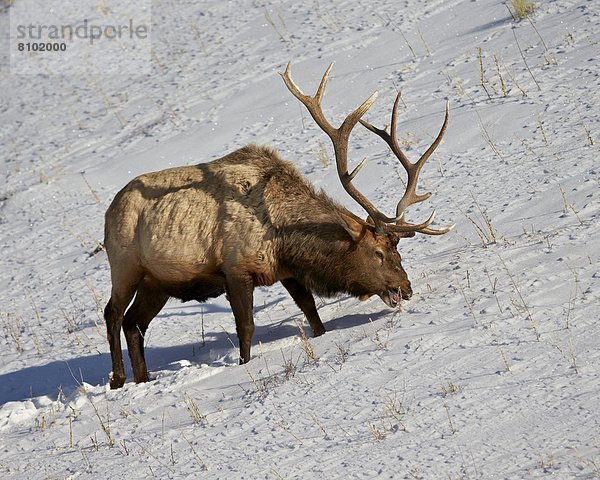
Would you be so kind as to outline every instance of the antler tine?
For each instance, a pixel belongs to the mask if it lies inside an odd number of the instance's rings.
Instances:
[[[397,110],[401,97],[401,92],[398,92],[395,99],[392,110],[391,118],[390,131],[392,133],[388,133],[385,129],[380,129],[375,127],[366,121],[361,119],[360,123],[368,129],[382,138],[388,145],[392,151],[402,164],[405,169],[409,169],[412,164],[400,148],[396,136]]]
[[[442,235],[447,233],[451,231],[455,228],[456,224],[453,224],[448,227],[446,227],[439,229],[435,229],[425,228],[417,231],[420,233],[431,235]]]
[[[330,73],[334,65],[334,62],[332,62],[327,69],[324,74],[319,85],[319,86],[315,95],[315,99],[320,105],[325,90]],[[289,62],[288,65],[288,69],[291,68],[291,62]]]
[[[421,232],[427,229],[434,219],[436,214],[435,209],[427,219],[423,222],[419,224],[411,224],[403,220],[404,213],[399,218],[395,224],[388,224],[384,226],[384,232],[389,233],[398,233]]]
[[[448,125],[449,109],[449,102],[446,101],[444,122],[435,140],[422,156],[413,164],[409,163],[410,167],[406,168],[408,175],[408,180],[405,193],[397,206],[396,212],[397,216],[401,215],[407,207],[413,204],[421,202],[427,199],[431,196],[431,192],[419,195],[416,192],[416,188],[421,170],[425,163],[440,143]]]
[[[337,130],[330,124],[324,116],[321,107],[321,102],[330,72],[333,67],[333,63],[331,63],[322,78],[316,93],[314,97],[304,94],[295,83],[291,77],[291,62],[288,62],[285,72],[281,75],[288,89],[301,103],[305,105],[311,115],[319,127],[333,140],[336,135]]]
[[[448,101],[446,104],[445,116],[443,124],[441,129],[433,143],[421,157],[414,164],[410,162],[399,146],[396,136],[396,129],[397,109],[401,96],[400,91],[396,97],[393,107],[391,120],[390,133],[382,129],[377,128],[362,119],[361,124],[384,140],[401,163],[407,172],[408,178],[404,195],[398,203],[396,211],[396,225],[387,225],[385,230],[400,232],[418,232],[431,235],[440,235],[449,232],[455,225],[437,230],[428,227],[435,214],[435,210],[427,221],[417,225],[410,224],[404,221],[404,213],[407,207],[413,204],[421,202],[427,199],[431,196],[431,191],[424,194],[417,194],[416,189],[420,172],[424,164],[439,144],[445,132],[448,123],[449,109]]]
[[[282,76],[287,87],[290,91],[300,102],[304,104],[315,121],[319,126],[330,138],[333,144],[338,175],[345,190],[368,214],[375,224],[377,231],[383,231],[388,223],[397,221],[395,217],[388,217],[377,209],[351,182],[364,164],[364,160],[350,173],[348,173],[348,142],[351,131],[361,118],[372,105],[378,96],[378,91],[375,92],[356,109],[347,116],[339,128],[334,128],[324,116],[321,105],[322,98],[333,63],[328,68],[322,78],[316,93],[313,97],[303,94],[291,78],[291,61]]]
[[[417,162],[417,164],[424,164],[425,162],[430,156],[440,143],[445,132],[448,124],[449,110],[449,101],[447,101],[445,107],[445,115],[444,119],[443,124],[436,138],[429,148],[426,151]]]

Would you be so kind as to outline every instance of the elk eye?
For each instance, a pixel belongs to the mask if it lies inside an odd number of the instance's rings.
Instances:
[[[382,251],[376,250],[375,253],[379,260],[380,260],[382,264],[384,260],[384,255]]]

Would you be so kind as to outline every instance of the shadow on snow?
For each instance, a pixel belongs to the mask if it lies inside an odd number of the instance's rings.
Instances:
[[[21,401],[43,396],[56,398],[60,391],[69,396],[84,382],[91,385],[104,385],[108,383],[108,375],[111,370],[111,360],[109,352],[93,355],[83,356],[66,360],[57,360],[44,365],[26,367],[20,370],[0,375],[0,406],[12,401]],[[179,361],[186,360],[196,364],[213,364],[211,351],[217,349],[232,350],[231,341],[238,348],[236,335],[229,335],[226,331],[210,332],[205,345],[201,346],[198,342],[166,347],[157,347],[149,346],[145,348],[147,362],[150,373],[157,370],[177,370],[183,367],[174,364]],[[257,325],[253,342],[254,348],[260,342],[265,345],[278,340],[300,334],[296,325],[290,323],[296,316],[292,316],[284,321],[267,325]],[[390,312],[383,311],[376,314],[352,314],[333,319],[324,324],[329,331],[347,329],[366,324]],[[132,381],[132,374],[128,354],[123,351],[128,381]],[[310,328],[306,327],[309,335]]]

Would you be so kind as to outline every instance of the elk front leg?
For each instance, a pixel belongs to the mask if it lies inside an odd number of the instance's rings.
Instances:
[[[317,337],[327,332],[318,314],[312,293],[293,278],[289,278],[281,281],[281,282],[295,302],[305,315],[312,329],[314,337]]]
[[[226,286],[227,294],[234,316],[236,323],[236,327],[240,350],[240,365],[249,362],[250,358],[251,343],[255,328],[253,318],[253,296],[254,284],[251,275],[228,275],[226,279]]]

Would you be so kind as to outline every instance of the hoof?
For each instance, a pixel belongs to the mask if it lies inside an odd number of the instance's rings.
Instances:
[[[135,378],[135,382],[136,384],[148,382],[149,381],[149,377],[148,373],[145,373],[144,375]]]
[[[326,333],[326,329],[323,327],[320,328],[315,330],[313,330],[313,337],[315,338],[320,336]]]
[[[113,373],[111,373],[110,378],[110,388],[112,389],[116,389],[121,388],[124,384],[126,379],[125,375],[116,375]]]

